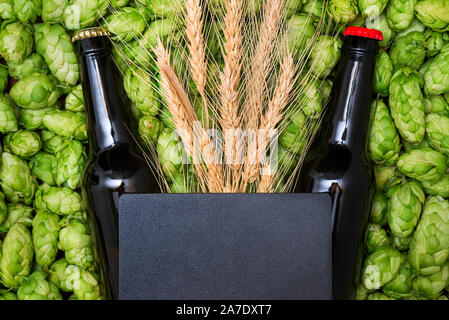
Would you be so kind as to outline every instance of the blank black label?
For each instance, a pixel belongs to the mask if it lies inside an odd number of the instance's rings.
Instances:
[[[331,236],[330,197],[326,194],[180,194],[151,194],[147,195],[125,195],[120,198],[120,299],[147,299],[152,300],[169,299],[194,300],[205,299],[212,300],[245,299],[331,299]]]

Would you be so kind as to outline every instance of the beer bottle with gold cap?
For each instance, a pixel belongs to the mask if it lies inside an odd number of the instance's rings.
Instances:
[[[83,194],[91,212],[95,215],[97,228],[101,239],[100,250],[103,259],[108,290],[112,299],[118,298],[119,256],[118,222],[119,218],[118,201],[119,197],[124,194],[144,194],[158,192],[156,180],[136,141],[129,102],[123,89],[122,80],[111,55],[111,45],[108,32],[102,28],[91,28],[75,32],[73,39],[79,58],[81,77],[86,107],[89,139],[89,159],[84,178],[83,189]]]

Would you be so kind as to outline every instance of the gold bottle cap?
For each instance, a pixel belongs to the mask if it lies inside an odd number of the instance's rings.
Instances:
[[[80,30],[75,32],[72,38],[72,42],[85,39],[96,37],[105,36],[110,36],[110,32],[106,29],[102,27],[90,27],[92,28],[88,28]]]

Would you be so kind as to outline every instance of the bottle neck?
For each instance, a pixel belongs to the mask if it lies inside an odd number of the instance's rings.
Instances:
[[[86,108],[88,115],[88,126],[89,134],[94,149],[100,150],[110,149],[119,144],[131,144],[133,140],[130,131],[130,120],[127,111],[125,110],[126,102],[126,98],[120,78],[111,57],[109,50],[109,44],[104,43],[109,39],[104,37],[100,38],[85,39],[80,41],[81,61],[81,76],[83,84]],[[99,44],[98,41],[104,42]]]
[[[360,151],[364,148],[366,135],[368,130],[373,82],[374,77],[375,59],[378,49],[377,40],[354,37],[347,37],[344,43],[341,60],[337,68],[337,76],[334,83],[332,98],[328,112],[332,115],[331,121],[327,135],[327,143],[332,144],[343,145],[355,151]]]

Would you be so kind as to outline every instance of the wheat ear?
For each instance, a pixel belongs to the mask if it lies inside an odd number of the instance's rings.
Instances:
[[[170,56],[160,40],[158,40],[158,44],[153,50],[156,56],[156,64],[160,71],[161,77],[161,90],[167,102],[167,106],[172,116],[173,122],[187,152],[190,156],[194,156],[193,139],[193,125],[197,120],[196,115],[188,97],[173,69],[170,60]],[[206,185],[206,181],[202,169],[199,165],[195,165],[201,188],[203,192],[207,192]]]
[[[273,65],[273,54],[280,27],[284,0],[268,0],[264,6],[264,19],[261,24],[259,30],[259,36],[254,55],[251,61],[251,67],[249,71],[249,78],[246,83],[247,87],[247,94],[245,108],[244,118],[247,129],[258,130],[268,90],[266,80]],[[256,181],[259,174],[259,154],[256,145],[256,153],[251,155],[248,152],[245,158],[245,166],[243,174],[243,179],[244,183],[241,191],[246,192],[247,185]],[[255,142],[257,145],[257,138]]]
[[[203,29],[203,9],[201,5],[201,0],[186,0],[185,26],[188,43],[190,68],[192,77],[197,89],[203,100],[203,104],[205,116],[205,124],[209,124],[209,116],[205,90],[207,79],[207,73],[206,50],[204,42]]]
[[[242,1],[238,0],[226,0],[226,14],[224,20],[224,29],[223,31],[225,40],[224,47],[224,68],[220,75],[220,84],[219,88],[220,92],[220,122],[223,132],[235,133],[241,126],[241,118],[239,114],[239,103],[240,101],[238,88],[241,76],[242,42],[242,36],[241,32],[242,24]],[[237,136],[235,142],[233,134],[231,139],[225,138],[224,143],[225,157],[231,164],[237,164],[241,152],[243,152],[243,139]],[[238,192],[235,181],[238,179],[238,166],[231,165],[231,170],[232,174],[227,178],[227,190],[230,192]]]
[[[273,97],[268,104],[268,108],[261,122],[261,128],[268,134],[275,129],[277,124],[283,119],[283,111],[286,107],[290,99],[292,90],[295,82],[295,72],[296,70],[292,54],[288,51],[280,67],[280,74],[276,88]],[[268,163],[265,167],[265,171],[269,171],[267,174],[263,175],[261,181],[258,186],[258,193],[269,193],[273,191],[274,180]]]

